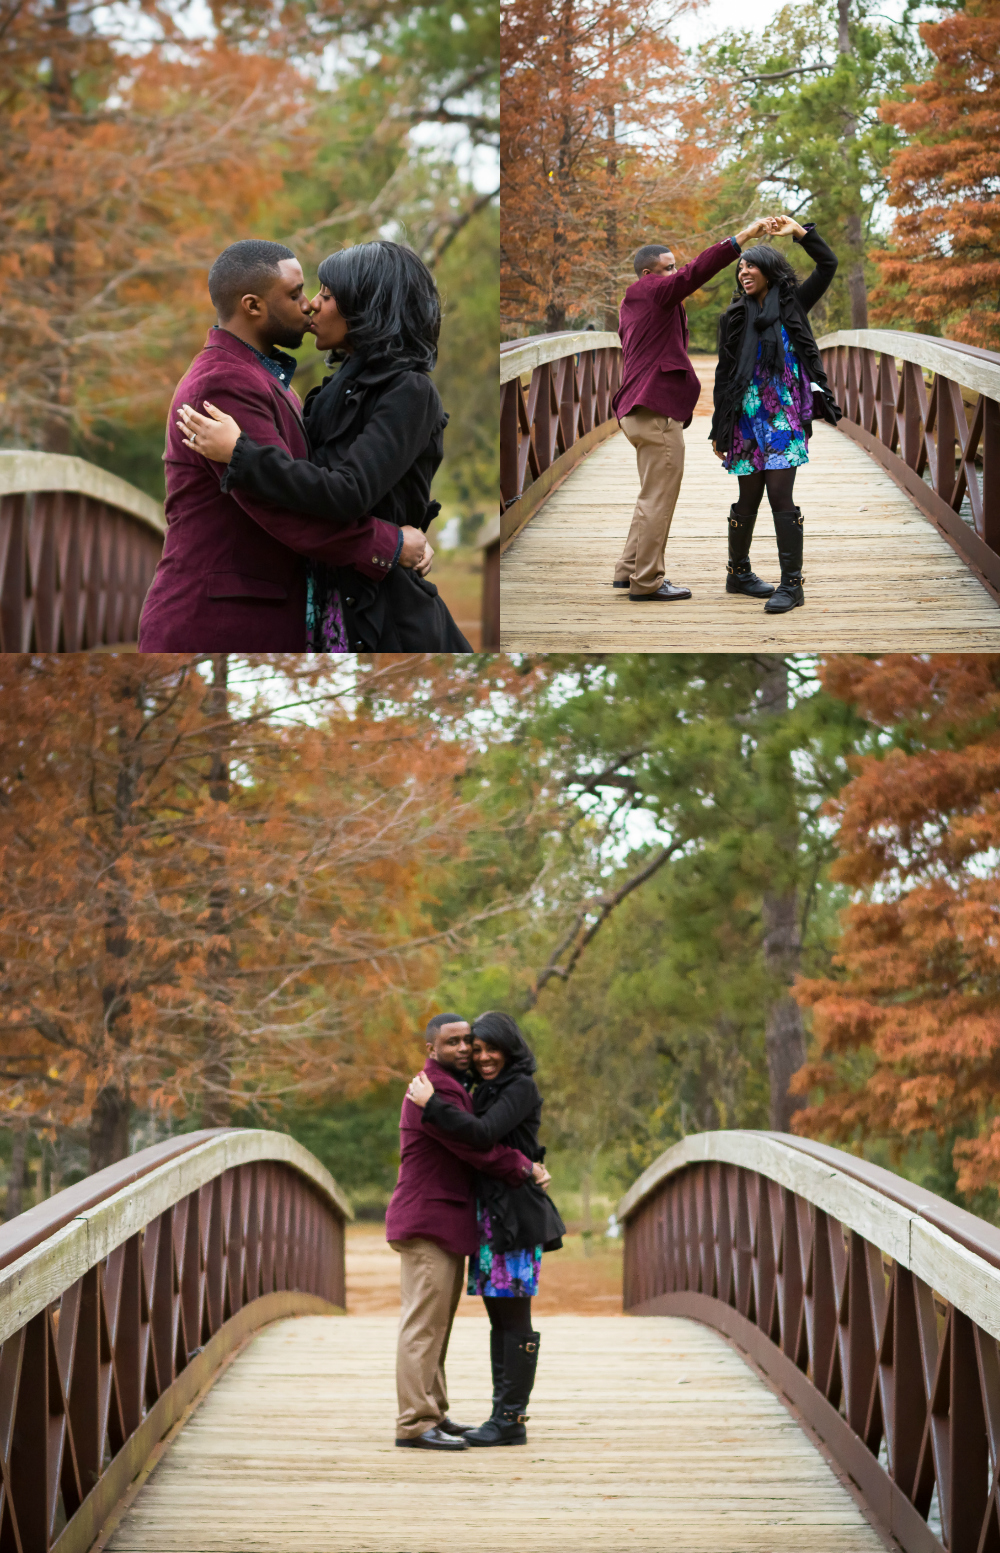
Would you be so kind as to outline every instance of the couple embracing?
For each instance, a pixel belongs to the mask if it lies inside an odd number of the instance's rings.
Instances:
[[[471,651],[427,575],[433,554],[425,533],[440,507],[430,500],[430,484],[442,459],[446,415],[430,375],[436,361],[441,312],[434,278],[418,256],[402,244],[379,240],[333,253],[319,265],[319,290],[310,296],[300,263],[290,248],[253,238],[232,244],[215,260],[207,280],[218,321],[174,394],[165,448],[167,528],[163,553],[143,608],[138,642],[141,652],[233,650],[270,652]],[[290,387],[297,362],[288,354],[309,334],[336,370],[301,403]]]
[[[400,1117],[401,1161],[398,1180],[387,1211],[386,1237],[401,1259],[401,1312],[397,1353],[397,1446],[444,1451],[525,1443],[527,1408],[537,1369],[540,1334],[532,1328],[531,1299],[537,1293],[542,1253],[560,1248],[566,1227],[544,1189],[550,1182],[538,1136],[542,1102],[534,1077],[535,1059],[512,1017],[489,1011],[471,1025],[455,1012],[438,1015],[426,1026],[427,1062],[409,1086]],[[482,1297],[489,1320],[493,1396],[491,1417],[477,1428],[450,1419],[444,1365],[469,1258],[467,1292]]]

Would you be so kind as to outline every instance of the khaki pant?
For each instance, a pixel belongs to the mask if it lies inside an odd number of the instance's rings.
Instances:
[[[626,544],[615,572],[615,581],[631,580],[631,593],[655,593],[665,578],[665,548],[684,469],[684,443],[682,422],[638,406],[620,420],[623,432],[636,451],[641,486]]]
[[[398,1334],[396,1378],[399,1413],[396,1428],[396,1438],[413,1438],[441,1423],[449,1411],[444,1366],[451,1329],[464,1281],[465,1257],[448,1252],[425,1237],[389,1243],[401,1258],[401,1314]]]

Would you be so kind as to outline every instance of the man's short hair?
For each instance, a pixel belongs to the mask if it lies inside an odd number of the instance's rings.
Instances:
[[[240,240],[226,248],[213,263],[208,276],[208,290],[220,320],[225,321],[232,317],[242,297],[248,293],[263,295],[273,282],[281,261],[297,257],[292,250],[276,242],[258,239]]]
[[[651,244],[642,247],[635,253],[633,262],[636,275],[641,278],[643,269],[652,267],[653,263],[660,254],[671,252],[670,248],[664,245]]]
[[[428,1039],[433,1039],[439,1029],[446,1025],[469,1022],[462,1015],[455,1013],[442,1013],[432,1018],[427,1024],[425,1034]]]

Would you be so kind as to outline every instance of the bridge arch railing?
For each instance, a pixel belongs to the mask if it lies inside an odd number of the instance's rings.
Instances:
[[[165,523],[162,506],[125,481],[80,458],[33,451],[0,451],[0,652],[58,652],[137,643],[140,612],[162,550]]]
[[[352,1211],[330,1175],[306,1150],[284,1135],[256,1130],[215,1129],[168,1140],[100,1172],[21,1215],[0,1229],[0,1547],[7,1553],[84,1553],[153,1449],[225,1360],[255,1329],[283,1315],[332,1312],[344,1306],[344,1226]]]
[[[693,1316],[722,1332],[748,1353],[822,1440],[857,1485],[873,1515],[908,1553],[988,1553],[1000,1545],[1000,1230],[898,1176],[835,1149],[783,1134],[732,1131],[692,1135],[664,1153],[629,1190],[618,1209],[625,1226],[624,1308],[632,1314]]]
[[[926,335],[886,330],[847,330],[822,337],[818,342],[833,392],[845,415],[839,427],[890,472],[996,597],[1000,598],[1000,353]],[[966,499],[972,522],[959,515]]]
[[[556,483],[595,445],[618,428],[610,404],[621,382],[621,347],[618,333],[588,330],[536,336],[502,343],[500,361],[501,403],[500,432],[501,543],[504,547],[518,533]]]

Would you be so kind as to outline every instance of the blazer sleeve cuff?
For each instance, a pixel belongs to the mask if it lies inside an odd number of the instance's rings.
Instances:
[[[370,560],[367,549],[352,562],[356,569],[375,581],[382,581],[394,566],[402,545],[402,531],[395,525],[373,517],[372,522],[371,551]]]
[[[817,223],[811,222],[804,223],[804,231],[801,236],[797,233],[793,234],[793,242],[801,244],[815,229]]]
[[[242,432],[234,448],[229,464],[224,466],[220,480],[220,488],[222,492],[228,493],[232,487],[239,484],[240,469],[246,457],[257,450],[257,445]]]

